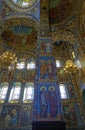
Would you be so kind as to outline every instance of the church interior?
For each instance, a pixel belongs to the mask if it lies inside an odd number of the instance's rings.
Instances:
[[[64,129],[63,127],[62,130],[84,130],[85,130],[85,68],[85,20],[85,0],[0,0],[0,130],[43,130],[44,129],[39,129],[32,127],[33,123],[45,122],[49,123],[49,122],[57,126],[57,125],[53,123],[59,123],[61,124],[58,130],[60,130],[63,122],[66,124]],[[56,128],[53,130],[57,130]]]

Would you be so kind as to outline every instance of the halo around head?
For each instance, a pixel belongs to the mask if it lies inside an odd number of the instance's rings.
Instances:
[[[52,88],[55,92],[55,87],[54,86],[50,86],[49,88],[49,92]]]
[[[40,90],[41,92],[43,88],[46,92],[46,87],[45,86],[41,86]]]

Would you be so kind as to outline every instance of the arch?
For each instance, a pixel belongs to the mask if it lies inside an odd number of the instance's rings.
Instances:
[[[57,41],[66,41],[70,43],[71,44],[75,44],[78,39],[76,35],[72,32],[70,31],[64,30],[60,29],[62,30],[57,30],[51,33],[52,35],[52,41],[53,43]]]
[[[23,102],[25,103],[29,103],[33,102],[34,98],[34,83],[33,82],[29,82],[25,84],[25,86],[23,98]]]
[[[5,0],[5,3],[14,10],[15,10],[19,12],[27,12],[32,9],[38,4],[39,0],[35,0],[32,5],[28,7],[27,5],[27,7],[25,6],[26,7],[20,6],[20,5],[15,3],[11,0]]]
[[[2,82],[0,85],[0,103],[4,103],[5,101],[8,89],[9,83],[6,82]]]
[[[21,83],[19,82],[14,82],[12,85],[12,86],[9,98],[9,103],[18,103],[19,101],[21,89]]]

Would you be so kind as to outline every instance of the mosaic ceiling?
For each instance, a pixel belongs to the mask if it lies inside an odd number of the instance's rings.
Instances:
[[[25,12],[26,13],[31,12],[29,11],[36,8],[37,9],[33,12],[36,12],[38,7],[39,0],[4,0],[4,1],[9,8],[11,7],[11,9],[16,11],[24,13]]]
[[[67,18],[68,20],[68,16],[69,18],[75,11],[76,6],[78,2],[78,0],[50,0],[50,7],[49,12],[50,16],[49,14],[50,19],[50,23],[53,24],[58,24],[64,22]]]
[[[32,6],[37,0],[11,0],[12,2],[18,6],[23,7],[23,8]]]
[[[17,26],[19,25],[8,28],[3,31],[1,35],[4,42],[4,45],[11,49],[13,49],[13,48],[17,51],[25,51],[32,50],[36,47],[37,41],[37,33],[34,27],[27,26],[21,25],[23,26]]]

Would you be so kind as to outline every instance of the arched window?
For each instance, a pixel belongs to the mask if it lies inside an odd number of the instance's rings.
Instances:
[[[20,95],[21,87],[21,83],[19,82],[15,82],[12,86],[11,92],[10,93],[9,102],[11,103],[15,103],[19,102]]]
[[[23,62],[18,62],[16,66],[17,69],[20,70],[25,69],[25,67],[30,70],[35,69],[36,66],[35,61],[29,61],[26,67],[26,63],[22,61]]]
[[[4,82],[0,84],[0,103],[4,103],[4,101],[5,101],[8,89],[8,85],[10,85],[6,82]]]
[[[24,103],[32,102],[34,98],[34,83],[29,82],[31,83],[26,83],[24,91],[23,100]]]
[[[36,66],[35,61],[30,61],[32,62],[28,62],[27,67],[27,69],[35,69]]]
[[[81,64],[79,60],[77,59],[78,60],[75,59],[74,61],[75,65],[79,68],[81,68]]]
[[[68,97],[68,95],[66,87],[64,84],[59,84],[60,93],[61,97],[61,99],[67,99]]]
[[[25,68],[25,62],[21,62],[17,63],[17,64],[16,68],[20,70]]]
[[[62,67],[62,65],[60,61],[58,60],[56,60],[56,66],[57,68]]]

